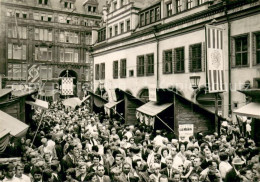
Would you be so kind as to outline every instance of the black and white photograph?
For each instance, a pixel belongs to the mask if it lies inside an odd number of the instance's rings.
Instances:
[[[0,182],[260,182],[260,0],[0,0]]]

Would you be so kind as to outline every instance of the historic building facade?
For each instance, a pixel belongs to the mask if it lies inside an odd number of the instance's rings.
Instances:
[[[225,68],[224,73],[225,76],[226,92],[218,94],[218,105],[220,113],[226,117],[231,116],[233,110],[245,104],[249,100],[243,94],[237,91],[246,87],[251,87],[260,88],[260,10],[260,0],[255,0],[243,1],[237,0],[233,1],[189,0],[164,0],[150,1],[110,0],[105,8],[103,8],[103,26],[99,28],[95,34],[96,42],[94,46],[94,90],[99,94],[101,88],[112,101],[112,91],[117,88],[125,91],[142,100],[147,101],[149,94],[149,87],[153,87],[159,89],[171,89],[177,92],[186,98],[195,102],[210,110],[214,110],[215,104],[215,98],[213,94],[206,93],[206,70],[205,25],[210,24],[224,29],[223,38],[223,44]],[[193,89],[191,85],[191,76],[195,76],[200,79],[197,89]]]
[[[93,60],[90,49],[92,42],[92,28],[98,26],[101,21],[101,14],[98,13],[98,4],[97,0],[1,0],[1,22],[0,73],[2,74],[4,85],[11,85],[24,83],[31,84],[41,84],[52,83],[61,84],[58,78],[66,76],[74,77],[75,96],[81,92],[83,83],[87,89],[92,89],[92,68]],[[51,86],[56,84],[47,84]],[[53,89],[52,86],[48,89]]]

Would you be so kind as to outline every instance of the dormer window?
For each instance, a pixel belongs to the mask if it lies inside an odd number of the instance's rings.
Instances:
[[[44,5],[48,5],[48,0],[38,0],[38,4]]]
[[[74,5],[72,2],[69,2],[65,1],[64,4],[64,8],[73,9]]]

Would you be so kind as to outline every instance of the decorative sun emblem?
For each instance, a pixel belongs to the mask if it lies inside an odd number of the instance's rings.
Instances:
[[[220,62],[221,60],[221,55],[219,51],[218,50],[214,50],[211,54],[211,61],[212,59],[211,63],[214,68],[218,69],[221,64]]]

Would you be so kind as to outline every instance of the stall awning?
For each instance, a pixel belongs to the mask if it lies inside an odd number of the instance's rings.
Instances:
[[[36,100],[35,102],[31,101],[26,101],[26,104],[28,104],[35,107],[40,108],[47,110],[49,105],[48,102],[37,99]]]
[[[103,107],[108,101],[103,98],[100,96],[94,93],[89,91],[90,95],[92,95],[94,98],[94,104],[98,107]]]
[[[238,115],[250,117],[260,119],[260,103],[252,102],[238,109],[233,112],[234,113]]]
[[[137,111],[138,111],[144,114],[151,116],[155,116],[157,115],[172,105],[172,103],[169,103],[159,104],[153,101],[151,101],[147,103],[138,108],[137,107]]]
[[[4,112],[0,110],[0,131],[4,130],[8,130],[12,136],[19,137],[25,135],[27,131],[29,126],[21,121]]]
[[[123,101],[124,100],[122,100],[115,102],[113,101],[109,102],[104,105],[104,107],[111,109],[112,108]]]

